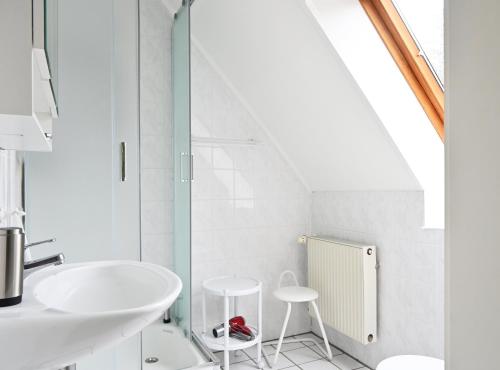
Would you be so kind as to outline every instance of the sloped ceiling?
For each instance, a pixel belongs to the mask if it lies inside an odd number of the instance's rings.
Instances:
[[[304,11],[303,0],[197,0],[192,7],[192,35],[195,40],[238,92],[266,129],[312,191],[339,190],[414,190],[421,189],[420,185],[370,105],[331,44],[311,17]]]

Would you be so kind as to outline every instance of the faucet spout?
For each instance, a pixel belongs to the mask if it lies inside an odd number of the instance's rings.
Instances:
[[[65,257],[63,253],[59,253],[54,255],[34,260],[25,263],[24,265],[24,269],[27,270],[44,266],[53,265],[59,265],[64,263]]]
[[[30,243],[25,245],[24,248],[26,249],[34,246],[41,245],[43,244],[56,242],[56,238],[53,238],[49,239],[41,241]]]

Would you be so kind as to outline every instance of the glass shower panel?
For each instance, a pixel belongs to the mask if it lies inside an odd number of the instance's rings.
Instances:
[[[190,10],[189,1],[183,1],[183,4],[175,16],[172,33],[172,67],[173,95],[173,131],[174,185],[174,265],[175,271],[183,281],[183,289],[174,307],[173,317],[177,323],[183,330],[185,335],[190,338],[191,332],[191,194],[192,168],[190,112]]]

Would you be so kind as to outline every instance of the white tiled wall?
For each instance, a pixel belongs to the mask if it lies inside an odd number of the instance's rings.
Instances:
[[[226,273],[253,276],[262,280],[265,285],[264,318],[265,338],[277,338],[285,310],[271,295],[281,271],[287,268],[298,271],[301,282],[305,282],[306,252],[294,242],[297,236],[308,231],[309,222],[313,232],[377,244],[381,266],[379,273],[379,343],[363,347],[329,330],[334,343],[364,362],[374,367],[379,360],[390,355],[412,353],[443,357],[443,230],[422,230],[423,214],[423,194],[419,192],[316,192],[311,196],[279,154],[257,122],[199,51],[193,46],[192,65],[192,123],[194,136],[246,139],[253,138],[262,143],[255,146],[194,145],[195,167],[193,190],[193,324],[200,326],[200,284],[203,278]],[[170,34],[172,18],[160,0],[141,0],[141,139],[142,259],[172,266],[172,199]],[[292,320],[289,334],[307,331],[310,323],[303,306],[299,308]],[[209,319],[213,323],[219,321],[221,307],[211,302]],[[252,308],[248,315],[255,316]]]
[[[192,52],[192,136],[208,138],[255,139],[258,145],[229,145],[193,143],[195,169],[192,198],[193,202],[193,238],[192,261],[193,289],[193,323],[195,327],[200,325],[201,319],[200,293],[202,280],[216,275],[231,274],[254,277],[264,282],[264,337],[277,338],[282,323],[285,307],[271,295],[278,282],[279,273],[287,268],[296,272],[304,283],[306,258],[304,249],[296,243],[296,237],[308,231],[310,194],[273,145],[256,120],[198,49],[194,45]],[[310,323],[304,307],[297,306],[290,327],[289,334],[304,332],[308,330]],[[221,322],[222,302],[214,300],[209,302],[209,322],[213,324]],[[247,317],[254,318],[256,310],[247,299],[242,306]]]
[[[253,118],[194,46],[192,57],[192,135],[206,137],[210,136],[260,140],[258,146],[240,146],[194,145],[195,180],[193,184],[193,248],[192,252],[193,290],[193,325],[199,327],[201,318],[200,297],[200,283],[205,278],[221,274],[236,273],[262,279],[265,285],[264,310],[265,337],[277,338],[285,308],[271,296],[280,272],[285,269],[295,270],[303,283],[305,278],[305,251],[295,243],[296,237],[306,232],[309,216],[310,195],[281,157]],[[172,18],[160,0],[140,0],[141,28],[141,92],[141,149],[142,259],[172,267],[172,178],[173,174],[171,152],[171,35]],[[308,331],[309,320],[304,307],[297,308],[290,326],[290,334]],[[219,322],[218,306],[210,304],[211,309],[210,322]],[[254,316],[256,311],[252,308],[247,316]]]
[[[20,155],[14,151],[10,151],[0,150],[0,227],[6,227],[13,226],[22,227],[22,216],[17,212],[22,210],[22,159]]]
[[[444,230],[430,229],[420,229],[423,222],[423,192],[390,192],[314,192],[312,198],[312,229],[314,234],[327,234],[340,238],[375,244],[378,249],[377,253],[380,266],[378,274],[379,342],[374,344],[363,346],[332,330],[328,330],[329,335],[335,345],[372,367],[386,357],[403,354],[420,354],[443,358],[444,345]]]

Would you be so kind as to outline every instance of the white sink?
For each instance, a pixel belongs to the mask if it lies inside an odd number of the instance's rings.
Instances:
[[[39,370],[60,368],[70,364],[104,347],[112,346],[137,333],[156,319],[174,302],[181,290],[182,284],[177,275],[165,268],[153,264],[131,261],[111,261],[76,264],[69,264],[46,268],[32,274],[25,279],[23,301],[20,305],[0,309],[0,368],[12,370]]]

